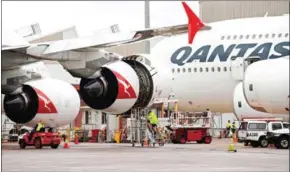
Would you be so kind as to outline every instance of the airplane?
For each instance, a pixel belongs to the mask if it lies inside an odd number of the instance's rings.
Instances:
[[[17,123],[21,123],[29,126],[34,125],[41,119],[51,127],[57,127],[68,124],[77,116],[80,106],[80,98],[91,108],[114,114],[123,114],[134,108],[142,108],[149,107],[157,101],[163,99],[168,99],[172,94],[178,101],[180,111],[203,111],[208,108],[213,112],[230,113],[234,112],[239,116],[289,116],[289,23],[288,16],[283,16],[239,19],[222,21],[209,24],[205,24],[197,17],[186,3],[182,2],[188,18],[188,24],[142,30],[128,33],[116,33],[111,35],[70,39],[33,43],[29,43],[13,33],[1,34],[5,37],[2,46],[2,94],[5,94],[4,101],[4,111],[8,118]],[[72,76],[80,78],[80,89],[78,93],[69,83],[48,77],[42,60],[58,61]],[[106,51],[104,48],[119,46],[129,47],[136,43],[153,39],[159,37],[165,37],[151,50],[151,54],[134,54],[124,57],[118,54]],[[244,107],[246,111],[239,110]]]

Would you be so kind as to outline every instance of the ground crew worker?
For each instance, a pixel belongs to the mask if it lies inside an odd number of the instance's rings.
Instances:
[[[44,130],[44,125],[42,120],[40,120],[38,124],[36,124],[34,128],[31,132],[29,136],[29,140],[31,140],[34,133],[37,132],[43,132]]]
[[[148,117],[149,121],[150,124],[154,134],[154,138],[155,136],[157,131],[156,127],[157,129],[158,119],[156,115],[153,111],[150,110]]]
[[[236,129],[235,122],[233,122],[231,127],[232,135],[233,136],[234,136]]]
[[[226,125],[226,131],[225,138],[228,138],[229,136],[230,131],[231,127],[231,123],[229,119]]]

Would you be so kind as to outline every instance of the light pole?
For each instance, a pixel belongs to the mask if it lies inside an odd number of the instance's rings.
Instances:
[[[144,14],[145,18],[145,27],[146,29],[150,28],[150,4],[149,2],[151,1],[145,1],[145,8],[144,12],[145,10],[145,16]],[[145,41],[145,53],[151,54],[150,53],[150,41],[148,40],[149,41]]]

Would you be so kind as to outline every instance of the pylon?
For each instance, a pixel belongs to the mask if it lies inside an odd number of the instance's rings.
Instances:
[[[75,134],[75,136],[74,143],[77,144],[79,143],[78,138],[78,134]]]
[[[149,146],[148,141],[148,139],[146,137],[143,141],[143,146]]]
[[[233,139],[233,138],[230,139],[231,141],[228,147],[228,151],[233,152],[237,152],[236,147],[235,149],[235,145]]]
[[[68,138],[66,138],[65,143],[63,148],[67,149],[68,147],[69,149]]]

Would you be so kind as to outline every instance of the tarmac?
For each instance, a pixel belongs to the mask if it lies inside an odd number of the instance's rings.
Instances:
[[[20,150],[18,144],[12,143],[2,143],[2,171],[5,172],[50,172],[54,171],[61,172],[126,172],[130,171],[139,172],[191,172],[195,171],[199,172],[234,171],[240,172],[253,171],[267,172],[265,171],[289,172],[289,150],[279,150],[275,148],[258,148],[246,147],[239,143],[236,144],[237,152],[228,152],[227,150],[230,139],[214,139],[210,145],[193,143],[183,144],[167,144],[162,147],[158,146],[154,147],[141,147],[139,144],[132,148],[131,144],[117,144],[95,143],[80,143],[76,145],[73,143],[69,143],[69,149],[64,149],[63,144],[57,149],[52,149],[48,147],[38,150],[33,147],[28,147],[24,150]]]

